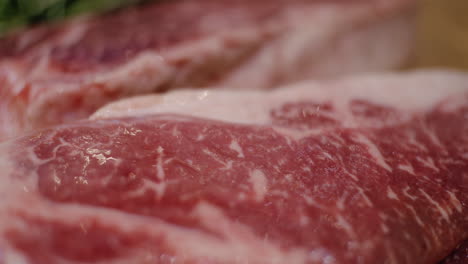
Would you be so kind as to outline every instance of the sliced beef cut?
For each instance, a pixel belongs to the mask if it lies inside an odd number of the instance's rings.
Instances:
[[[288,81],[356,72],[394,68],[406,61],[411,50],[413,9],[414,0],[309,1],[301,0],[175,0],[150,4],[95,18],[81,18],[62,25],[44,26],[20,33],[0,41],[0,138],[15,136],[23,131],[87,117],[91,113],[109,101],[130,95],[146,93],[184,86],[205,86],[214,84],[238,88],[266,88]]]
[[[91,120],[50,128],[0,145],[0,242],[1,262],[45,264],[66,263],[160,263],[273,264],[294,263],[427,264],[436,263],[453,251],[460,242],[468,238],[468,75],[432,72],[398,76],[390,74],[327,82],[311,82],[269,92],[235,92],[223,91],[177,92],[154,98],[154,107],[146,112],[129,107],[125,113],[123,103],[105,108]],[[177,101],[187,106],[178,112],[166,107]]]

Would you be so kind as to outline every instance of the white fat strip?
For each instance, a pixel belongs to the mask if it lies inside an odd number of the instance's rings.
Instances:
[[[414,169],[412,165],[409,163],[405,164],[402,164],[398,165],[398,169],[405,171],[412,175],[415,175]]]
[[[433,205],[434,205],[438,212],[440,213],[444,220],[446,220],[449,224],[450,222],[449,214],[439,203],[432,199],[432,197],[426,193],[423,189],[421,189],[419,190],[428,201]]]
[[[156,183],[150,180],[143,178],[142,181],[142,185],[133,191],[125,193],[126,196],[130,198],[136,197],[144,195],[146,191],[154,191],[154,192],[158,198],[159,199],[161,199],[164,195],[167,185],[168,184],[164,182],[160,183]],[[130,177],[132,178],[136,177],[136,175],[132,173],[131,173]]]
[[[406,207],[412,212],[414,217],[415,217],[416,222],[421,226],[424,227],[425,225],[424,223],[419,216],[413,206],[409,205],[410,204],[405,204]]]
[[[76,44],[80,42],[85,34],[88,30],[89,28],[89,24],[87,20],[85,19],[76,19],[76,20],[69,22],[72,26],[67,27],[67,31],[63,31],[64,33],[59,40],[60,44],[64,46]]]
[[[463,153],[461,156],[463,159],[468,160],[468,151],[467,153]]]
[[[386,242],[385,240],[386,257],[386,264],[398,264],[402,262],[397,259],[401,259],[402,258],[398,258],[395,253],[395,248],[389,240],[387,240]]]
[[[28,260],[28,258],[24,253],[17,249],[12,246],[13,247],[8,247],[0,246],[0,257],[1,263],[12,264],[28,264],[32,263]]]
[[[427,136],[429,137],[432,142],[433,143],[439,147],[443,148],[443,145],[440,140],[436,134],[432,129],[427,128],[424,130]],[[443,151],[444,152],[446,152],[445,147]]]
[[[344,197],[340,197],[336,203],[337,208],[340,210],[344,210],[345,208],[345,199]]]
[[[53,179],[56,185],[61,185],[62,182],[60,178],[56,175],[56,171],[54,169],[53,175],[54,173]]]
[[[321,154],[323,155],[318,157],[323,160],[328,159],[332,161],[334,160],[332,155],[325,151],[322,151]]]
[[[462,210],[462,205],[454,193],[448,190],[447,191],[448,195],[449,193],[450,199],[450,200],[452,204],[457,210],[458,212],[462,213],[463,209]]]
[[[408,190],[409,191],[411,188],[408,186],[406,186],[403,190],[403,194],[407,197],[414,201],[415,200],[419,199],[417,198],[419,197],[409,194]]]
[[[57,155],[56,154],[59,148],[63,146],[60,144],[56,146],[55,146],[53,150],[52,149],[52,154],[50,158],[44,159],[40,159],[34,152],[34,148],[29,148],[25,149],[26,154],[27,158],[33,162],[37,166],[39,166],[48,162],[55,159]]]
[[[426,158],[428,159],[423,159],[423,158],[418,156],[418,157],[415,158],[420,162],[426,167],[433,169],[435,172],[439,172],[439,168],[436,167],[434,163],[434,160],[430,157]]]
[[[377,214],[379,215],[379,216],[382,220],[386,220],[390,217],[386,214],[381,212]]]
[[[416,131],[410,130],[407,133],[407,138],[406,138],[408,147],[409,146],[412,146],[416,147],[419,151],[426,152],[428,151],[426,146],[417,140],[417,136],[415,132]]]
[[[349,222],[340,214],[339,213],[335,215],[336,219],[336,225],[342,229],[347,233],[350,238],[352,238],[356,237],[356,235],[353,228]]]
[[[240,192],[238,195],[238,197],[237,197],[239,201],[245,201],[247,197],[247,196],[244,192]]]
[[[203,141],[201,140],[205,139],[206,136],[203,134],[198,134],[196,140],[197,141]]]
[[[403,212],[401,212],[403,211],[397,208],[392,209],[396,212],[394,213],[397,213],[398,217],[401,218],[405,218],[407,215]]]
[[[354,176],[354,174],[347,171],[346,170],[346,174],[351,177],[354,181],[359,182],[359,180],[355,174]]]
[[[363,189],[359,187],[358,186],[358,190],[360,194],[363,198],[366,204],[371,207],[373,206],[373,204],[369,198],[365,193]]]
[[[157,149],[158,155],[156,167],[157,173],[157,178],[162,181],[165,179],[165,174],[163,166],[163,159],[164,151],[163,147],[159,146]]]
[[[383,223],[382,222],[381,227],[382,231],[386,234],[388,234],[390,231],[389,227],[385,224]]]
[[[227,169],[232,167],[232,161],[228,161],[227,163],[221,160],[216,153],[213,152],[208,149],[203,149],[203,151],[201,151],[213,159],[217,162],[223,165],[224,169]]]
[[[369,139],[365,136],[361,134],[354,135],[354,139],[358,142],[366,146],[368,150],[370,155],[374,158],[378,165],[390,172],[392,172],[392,168],[387,164],[382,154],[376,145]]]
[[[116,69],[96,75],[92,75],[86,80],[88,84],[101,83],[106,83],[106,89],[113,90],[122,89],[129,91],[131,86],[132,88],[138,87],[140,93],[152,91],[156,87],[158,87],[168,79],[173,72],[172,67],[167,67],[167,63],[164,58],[155,52],[145,51],[136,56],[130,62],[121,65]],[[147,75],[149,72],[157,72],[158,74]],[[130,75],[133,78],[129,78]]]
[[[268,92],[254,91],[231,91],[220,89],[200,91],[183,90],[173,91],[163,95],[142,96],[123,100],[110,104],[96,112],[91,119],[96,119],[129,116],[138,116],[143,114],[172,113],[237,123],[254,124],[271,124],[271,114],[272,106],[278,106],[293,102],[310,100],[319,103],[339,98],[345,102],[358,98],[377,104],[382,104],[397,108],[403,112],[424,111],[433,107],[443,98],[462,93],[467,90],[466,85],[467,77],[461,73],[442,71],[421,71],[404,74],[373,74],[350,77],[332,81],[307,81]],[[392,87],[382,94],[382,85]],[[297,137],[291,139],[302,138],[304,133],[296,133]],[[421,97],[422,86],[427,96]],[[452,83],[447,87],[446,82]],[[311,131],[305,134],[310,134],[315,131]],[[320,130],[316,133],[320,133],[324,130]],[[239,105],[244,105],[240,109]]]
[[[361,196],[364,202],[364,203],[370,207],[374,206],[373,205],[372,201],[369,198],[365,193],[364,189],[361,188],[361,187],[354,183],[351,183],[351,184],[358,192]]]
[[[232,140],[229,146],[230,149],[237,152],[238,154],[238,158],[243,158],[245,157],[243,151],[243,150],[239,144],[236,140]]]
[[[232,160],[228,160],[225,164],[225,167],[224,167],[219,170],[223,170],[224,171],[232,169],[233,165],[234,162]]]
[[[407,232],[403,232],[403,234],[405,238],[405,239],[409,240],[413,240],[412,239],[411,235]]]
[[[260,169],[256,169],[251,172],[250,173],[250,182],[252,185],[254,196],[255,201],[259,202],[263,201],[266,194],[268,190],[268,184],[267,179],[263,171],[259,170]]]
[[[279,190],[278,189],[270,191],[270,194],[274,196],[281,197],[287,199],[289,198],[289,194],[288,191],[284,190]]]
[[[390,199],[399,200],[398,196],[389,185],[387,188],[387,197]]]
[[[299,224],[302,226],[306,226],[310,223],[310,219],[309,217],[305,215],[301,215],[299,218]]]
[[[178,128],[177,126],[172,129],[172,133],[171,133],[173,137],[177,138],[178,137],[182,134],[181,133]]]
[[[267,263],[281,264],[282,263],[304,263],[305,252],[299,249],[291,249],[287,251],[278,247],[274,242],[269,240],[267,235],[263,237],[258,236],[248,227],[226,216],[223,212],[223,210],[205,202],[201,202],[193,209],[192,214],[199,219],[202,224],[211,230],[222,235],[223,239],[218,241],[215,245],[203,245],[203,243],[196,243],[196,245],[190,245],[186,252],[206,252],[205,255],[218,256],[219,259],[227,260],[228,258],[221,255],[225,251],[244,253],[237,256],[233,253],[229,254],[234,263],[246,263],[252,261],[255,263],[254,259],[268,259]]]

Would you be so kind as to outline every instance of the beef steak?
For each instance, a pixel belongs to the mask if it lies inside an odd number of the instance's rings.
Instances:
[[[41,26],[12,36],[0,42],[0,139],[15,136],[24,131],[88,117],[95,110],[108,102],[122,97],[180,87],[217,85],[239,88],[268,88],[287,81],[349,73],[398,67],[409,57],[412,40],[413,0],[310,1],[300,0],[174,0],[154,3],[98,17],[82,18],[60,25]]]
[[[468,237],[468,76],[456,73],[423,73],[399,75],[390,74],[324,82],[309,82],[270,92],[189,91],[172,93],[145,101],[146,107],[135,108],[135,100],[109,106],[96,114],[93,120],[53,127],[0,145],[0,263],[66,263],[246,263],[263,264],[303,263],[420,264],[437,263]],[[175,111],[164,103],[178,101],[182,107]]]

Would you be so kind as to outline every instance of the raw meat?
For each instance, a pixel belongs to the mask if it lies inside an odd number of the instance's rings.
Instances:
[[[442,260],[441,264],[464,264],[468,263],[468,240],[467,240],[459,246],[452,254],[443,261]]]
[[[388,74],[333,81],[309,82],[269,92],[188,91],[141,99],[150,109],[138,108],[137,99],[111,105],[97,113],[92,120],[50,128],[0,145],[0,250],[3,263],[53,264],[58,263],[142,263],[279,264],[290,263],[431,264],[440,261],[468,236],[468,76],[460,73],[423,72],[404,75]]]
[[[320,1],[288,0],[188,0],[184,1],[169,1],[147,5],[96,18],[82,18],[63,25],[39,27],[0,41],[0,139],[18,135],[24,131],[86,117],[104,104],[117,98],[184,86],[202,86],[215,84],[239,88],[264,88],[288,81],[356,72],[394,68],[405,62],[410,54],[412,40],[413,0]]]

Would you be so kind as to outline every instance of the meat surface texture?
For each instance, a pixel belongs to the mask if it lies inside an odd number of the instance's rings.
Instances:
[[[0,145],[0,262],[45,264],[66,263],[94,263],[273,264],[296,263],[425,264],[436,263],[452,252],[468,235],[468,76],[459,73],[425,72],[400,75],[387,74],[323,82],[308,82],[269,92],[182,91],[160,96],[123,101],[102,109],[91,120],[50,128]],[[169,106],[179,101],[178,112]]]
[[[214,85],[237,88],[267,88],[289,81],[299,80],[310,77],[318,77],[398,67],[407,60],[410,53],[412,40],[413,0],[398,0],[384,1],[378,0],[330,1],[310,0],[181,0],[155,3],[95,18],[81,18],[62,25],[37,27],[0,41],[0,139],[18,135],[25,131],[87,117],[107,102],[123,97],[180,87],[190,87]]]
[[[464,264],[468,263],[468,240],[465,241],[465,242],[458,246],[456,250],[448,257],[441,262],[441,264]]]

